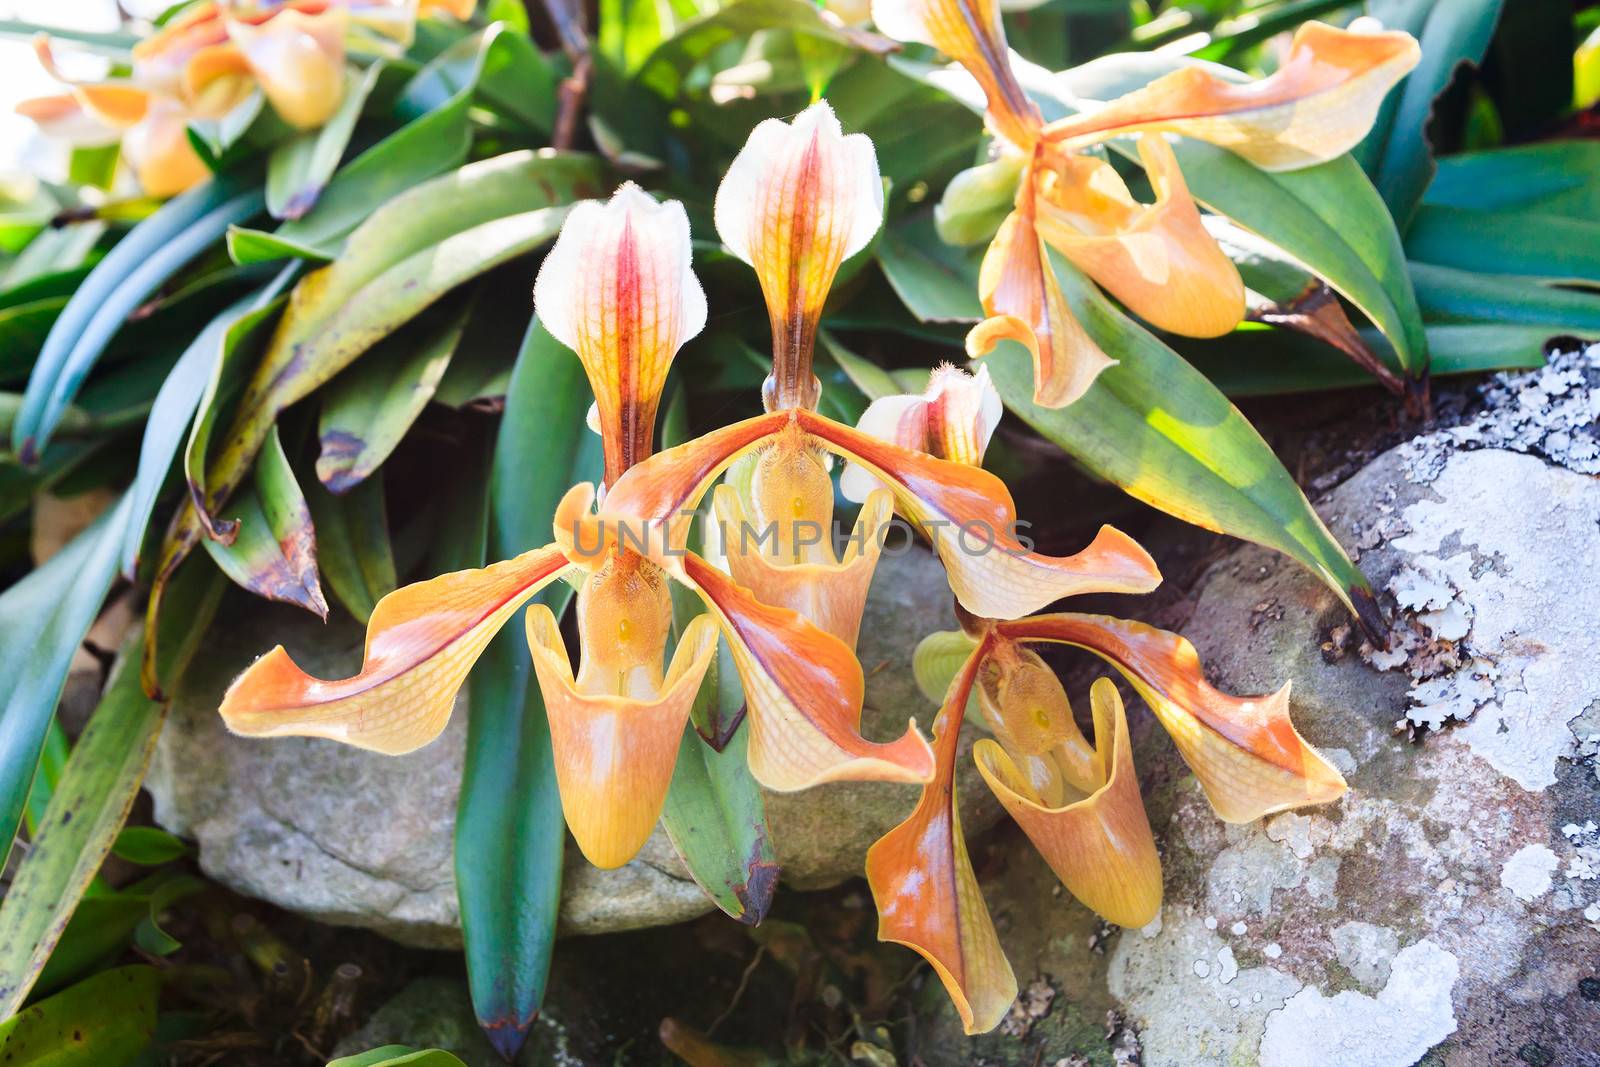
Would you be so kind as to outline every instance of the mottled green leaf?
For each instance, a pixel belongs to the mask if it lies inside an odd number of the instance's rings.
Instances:
[[[319,426],[320,454],[316,464],[317,477],[332,493],[344,493],[370,476],[400,442],[436,391],[465,328],[468,306],[464,303],[382,340],[354,366],[335,378],[323,392]]]
[[[203,544],[224,573],[241,587],[259,596],[300,606],[326,619],[327,605],[318,580],[316,546],[310,511],[293,473],[274,424],[256,460],[253,481],[231,499],[228,516],[220,523],[231,533],[231,542],[208,537]]]
[[[136,965],[105,971],[31,1006],[0,1025],[0,1060],[18,1067],[123,1067],[133,1061],[150,1041],[155,1032],[157,1001],[162,982],[160,972],[150,966]]]
[[[1089,468],[1138,499],[1193,524],[1272,547],[1300,561],[1335,592],[1373,634],[1383,628],[1370,585],[1335,540],[1265,441],[1221,392],[1166,345],[1113,306],[1092,282],[1059,257],[1051,256],[1058,279],[1075,315],[1103,350],[1114,353],[1119,363],[1103,372],[1083,397],[1065,409],[1045,409],[1032,404],[1032,363],[1022,346],[1009,342],[984,359],[1008,409]]]

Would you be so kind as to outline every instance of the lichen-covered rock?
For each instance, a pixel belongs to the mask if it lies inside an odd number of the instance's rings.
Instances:
[[[1269,1067],[1379,1067],[1594,1063],[1600,1044],[1600,798],[1594,756],[1600,745],[1600,662],[1594,655],[1600,588],[1600,483],[1589,474],[1600,402],[1600,348],[1535,374],[1501,379],[1484,391],[1489,407],[1470,422],[1389,451],[1337,489],[1318,507],[1342,543],[1359,548],[1361,565],[1394,613],[1399,640],[1391,653],[1361,647],[1338,600],[1300,567],[1271,551],[1245,546],[1212,567],[1178,611],[1215,684],[1234,693],[1270,692],[1289,679],[1296,725],[1343,770],[1352,789],[1337,803],[1235,827],[1218,822],[1193,778],[1143,710],[1135,717],[1136,759],[1165,865],[1165,899],[1159,918],[1144,930],[1110,931],[1059,891],[1022,839],[1003,834],[979,857],[985,893],[1022,988],[1046,981],[1057,994],[1044,1017],[1008,1019],[1016,1034],[963,1041],[951,1011],[934,998],[922,1027],[930,1065],[1112,1062],[1134,1036],[1145,1067],[1259,1064]],[[1109,1037],[1084,1025],[1106,1018]]]
[[[200,864],[209,876],[243,893],[329,923],[368,927],[411,945],[446,948],[461,943],[453,873],[452,836],[466,730],[462,704],[439,740],[405,757],[387,757],[316,738],[246,739],[228,735],[215,711],[226,685],[252,658],[279,642],[309,671],[327,677],[347,676],[359,666],[363,635],[354,625],[323,625],[303,613],[253,602],[224,626],[217,626],[178,695],[147,780],[161,825],[199,842]],[[867,610],[860,651],[868,677],[864,730],[880,739],[901,731],[913,715],[926,727],[934,710],[917,692],[909,668],[915,642],[928,630],[955,626],[942,570],[929,552],[884,558]],[[790,885],[829,886],[861,872],[868,844],[907,815],[916,801],[914,786],[846,783],[769,799],[774,838]],[[569,842],[560,922],[565,933],[603,933],[683,921],[712,909],[659,828],[638,858],[621,868],[604,872],[589,865]],[[997,810],[972,773],[967,824],[981,830],[994,822]]]

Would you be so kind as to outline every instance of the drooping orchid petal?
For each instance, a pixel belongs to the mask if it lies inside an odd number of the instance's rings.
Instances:
[[[713,510],[720,527],[728,569],[735,581],[749,589],[761,603],[790,608],[854,649],[872,577],[882,548],[884,530],[893,515],[893,502],[889,492],[871,492],[840,557],[782,563],[776,556],[783,522],[763,522],[746,512],[735,490],[723,484],[713,492]],[[818,529],[821,537],[831,536],[825,526]]]
[[[46,137],[77,147],[97,147],[117,143],[123,131],[110,125],[84,107],[76,95],[65,93],[27,99],[18,103],[15,109],[16,113],[32,121]]]
[[[975,376],[946,363],[935,368],[922,396],[889,396],[873,400],[856,425],[858,430],[898,446],[962,464],[979,466],[1004,408],[985,367],[980,366]],[[858,465],[850,464],[840,476],[840,490],[847,499],[862,503],[877,486],[876,480]]]
[[[1070,311],[1036,229],[1031,188],[1022,195],[1026,209],[1009,214],[987,250],[980,269],[979,298],[988,318],[970,330],[966,340],[967,353],[975,359],[987,355],[1000,340],[1014,340],[1029,350],[1034,368],[1034,402],[1044,408],[1063,408],[1083,395],[1102,371],[1117,362],[1104,353]]]
[[[187,132],[187,117],[178,105],[164,98],[153,98],[145,117],[124,133],[121,144],[121,155],[133,169],[144,192],[151,197],[162,198],[176,195],[209,178],[212,173],[195,150]]]
[[[569,568],[568,559],[553,545],[484,568],[447,574],[391,592],[378,603],[369,621],[362,671],[342,681],[323,681],[302,672],[280,645],[256,661],[230,685],[219,710],[229,730],[248,737],[308,736],[329,738],[385,754],[403,754],[429,743],[444,729],[458,691],[475,661],[500,627],[531,597]]]
[[[988,103],[987,120],[995,132],[1020,149],[1030,150],[1042,124],[1038,109],[1026,96],[1012,71],[1001,15],[1001,0],[872,0],[872,16],[881,33],[901,41],[927,44],[940,50],[965,67],[982,86]]]
[[[194,114],[203,118],[219,118],[244,102],[256,89],[256,77],[247,57],[231,41],[199,50],[185,66],[183,77],[183,97]]]
[[[630,861],[651,834],[664,804],[690,708],[717,647],[718,631],[710,616],[697,616],[685,630],[664,680],[639,696],[586,690],[575,678],[556,619],[547,606],[531,605],[526,617],[528,641],[549,718],[555,767],[566,822],[585,857],[597,867],[614,868]],[[660,674],[658,647],[655,674]],[[586,646],[586,657],[598,651]]]
[[[225,21],[228,36],[238,48],[274,110],[289,124],[302,129],[319,127],[336,112],[343,97],[346,14],[342,6],[332,5],[314,13],[284,7],[259,24],[229,17]]]
[[[704,328],[707,311],[705,295],[692,271],[689,226],[681,202],[659,203],[631,182],[620,187],[610,201],[575,205],[539,272],[534,289],[535,311],[552,336],[578,353],[594,392],[605,455],[606,484],[612,484],[626,469],[650,454],[658,405],[670,364],[680,347]]]
[[[1360,33],[1309,20],[1297,29],[1285,59],[1274,74],[1255,83],[1230,80],[1204,65],[1187,66],[1098,108],[1053,122],[1043,130],[1043,139],[1072,149],[1137,131],[1163,131],[1207,141],[1230,149],[1266,170],[1295,169],[1334,159],[1356,145],[1369,132],[1385,94],[1420,61],[1418,42],[1404,32]]]
[[[1205,681],[1197,650],[1181,636],[1132,621],[1097,615],[1060,613],[995,624],[996,633],[1013,640],[1061,642],[1096,653],[1119,670],[1138,691],[1172,737],[1181,755],[1199,780],[1219,817],[1228,822],[1245,823],[1278,811],[1337,800],[1348,788],[1339,772],[1297,732],[1289,716],[1289,684],[1274,694],[1239,699],[1220,692]]]
[[[1139,205],[1111,164],[1089,155],[1062,156],[1053,169],[1038,171],[1037,226],[1041,237],[1140,316],[1157,327],[1187,336],[1212,337],[1228,333],[1244,318],[1246,291],[1237,269],[1206,230],[1185,183],[1172,148],[1160,134],[1144,134],[1137,147],[1158,200],[1153,206]]]
[[[755,127],[718,188],[714,212],[716,228],[728,250],[755,269],[768,307],[773,341],[773,375],[765,392],[768,410],[815,406],[819,389],[811,367],[816,330],[829,289],[843,260],[864,248],[883,222],[883,189],[872,141],[860,133],[846,136],[827,101],[817,101],[789,123],[769,118]]]
[[[934,773],[933,753],[912,722],[901,738],[884,744],[865,740],[858,733],[865,689],[861,667],[848,645],[788,608],[761,604],[750,591],[694,553],[676,556],[676,574],[701,595],[729,642],[744,689],[750,723],[749,762],[752,773],[766,788],[792,792],[825,782],[856,779],[925,783]]]
[[[969,612],[987,618],[1017,618],[1065,596],[1091,592],[1149,592],[1161,579],[1150,556],[1126,535],[1106,525],[1084,551],[1069,557],[1048,557],[1029,550],[1018,538],[1022,530],[1010,494],[1001,480],[983,470],[891,445],[808,410],[772,412],[733,424],[660,454],[634,468],[610,490],[605,509],[613,528],[629,527],[651,558],[669,556],[682,547],[693,510],[711,483],[733,460],[763,445],[794,422],[821,447],[861,465],[892,491],[898,511],[928,534],[946,567],[952,589]]]
[[[592,484],[573,487],[558,506],[555,521],[557,541],[577,565],[589,567],[622,551],[645,553],[671,576],[699,594],[721,626],[733,654],[742,681],[751,724],[749,763],[756,778],[771,790],[796,791],[827,780],[926,781],[933,771],[930,749],[913,727],[897,741],[883,744],[866,741],[858,733],[865,688],[862,671],[849,645],[788,607],[768,605],[706,559],[662,538],[661,526],[591,510],[595,495]],[[674,448],[633,469],[638,471],[679,451]],[[631,472],[608,495],[607,506],[628,482]]]
[[[914,813],[872,845],[866,858],[866,875],[880,915],[878,937],[914,949],[931,963],[950,996],[968,1034],[987,1032],[997,1026],[1016,998],[1017,983],[980,892],[963,835],[956,799],[956,759],[964,710],[983,660],[984,644],[974,650],[953,680],[934,724],[936,777],[925,786]]]
[[[152,95],[147,89],[133,82],[119,79],[98,83],[69,77],[60,68],[55,58],[51,41],[47,34],[37,34],[32,41],[36,58],[49,75],[68,87],[83,113],[105,126],[119,130],[131,127],[146,116]],[[60,104],[44,108],[48,112],[60,113]]]
[[[1004,747],[994,740],[982,739],[974,747],[975,762],[989,786],[1069,891],[1103,919],[1127,927],[1142,927],[1158,914],[1162,894],[1161,867],[1135,775],[1125,711],[1113,683],[1101,677],[1092,687],[1097,787],[1081,799],[1063,804],[1043,798]]]

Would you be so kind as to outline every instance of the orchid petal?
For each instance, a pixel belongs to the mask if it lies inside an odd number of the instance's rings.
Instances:
[[[894,513],[891,494],[879,489],[870,495],[847,542],[846,551],[837,563],[819,562],[780,564],[764,549],[760,529],[748,517],[734,490],[725,485],[716,487],[712,502],[723,538],[729,571],[736,582],[748,588],[762,604],[791,609],[854,649],[872,577],[882,549],[883,531]]]
[[[55,59],[51,42],[46,34],[38,34],[33,40],[34,55],[48,74],[68,87],[84,113],[103,125],[116,129],[127,129],[146,117],[152,96],[144,87],[126,81],[88,82],[68,77],[60,69]],[[50,111],[60,112],[61,104],[46,107]]]
[[[183,79],[183,97],[196,116],[218,119],[243,102],[256,90],[256,78],[248,60],[235,44],[229,42],[203,49],[196,53],[185,67]]]
[[[118,143],[121,130],[107,124],[98,116],[87,110],[75,94],[65,93],[23,100],[16,105],[16,113],[34,122],[42,134],[51,139],[64,142],[75,147],[98,147]]]
[[[458,21],[464,22],[471,18],[477,6],[477,0],[420,0],[417,13],[421,16],[426,16],[438,12],[445,12]]]
[[[187,131],[187,118],[176,104],[163,98],[154,98],[146,116],[124,134],[121,144],[121,155],[133,169],[145,194],[157,198],[174,196],[209,178],[211,173],[194,148]]]
[[[655,700],[581,691],[576,682],[556,618],[543,604],[534,604],[526,614],[526,629],[533,662],[549,718],[556,773],[567,825],[587,859],[599,868],[615,868],[630,861],[652,833],[663,807],[690,709],[717,647],[718,631],[709,616],[697,616],[686,629]]]
[[[1074,149],[1133,131],[1164,131],[1207,141],[1229,149],[1267,170],[1295,169],[1331,160],[1351,149],[1370,131],[1385,94],[1419,63],[1421,52],[1416,40],[1404,32],[1360,33],[1309,20],[1296,31],[1287,55],[1275,73],[1260,81],[1242,83],[1226,79],[1201,65],[1185,67],[1095,109],[1062,119],[1045,127],[1043,138]]]
[[[231,17],[226,20],[227,35],[236,44],[274,110],[289,124],[302,129],[319,127],[337,111],[343,96],[346,13],[342,7],[332,6],[314,14],[292,8],[280,9],[258,25]]]
[[[1034,366],[1034,402],[1042,407],[1063,408],[1083,395],[1103,370],[1117,363],[1102,351],[1073,315],[1061,291],[1035,227],[1031,206],[1028,213],[1016,212],[1008,216],[988,248],[980,269],[979,297],[988,319],[971,329],[966,340],[967,353],[976,359],[989,353],[1000,340],[1014,340],[1029,350]]]
[[[987,368],[980,366],[975,375],[945,363],[933,370],[926,391],[919,397],[893,396],[876,399],[858,421],[857,430],[900,447],[923,451],[939,458],[974,466],[981,465],[984,453],[1003,412],[1002,399],[990,380]],[[861,503],[877,485],[876,480],[857,464],[849,464],[840,477],[840,491],[847,498]]]
[[[1185,183],[1172,148],[1160,134],[1144,134],[1139,140],[1138,151],[1158,198],[1155,206],[1138,205],[1111,164],[1088,155],[1061,158],[1059,171],[1040,174],[1037,227],[1042,238],[1141,317],[1161,329],[1188,336],[1213,337],[1228,333],[1244,318],[1246,293],[1238,270],[1207,231]]]
[[[557,240],[543,262],[534,287],[535,311],[552,336],[579,354],[595,396],[605,453],[607,485],[634,463],[650,454],[658,405],[671,362],[681,346],[704,328],[707,312],[705,295],[691,268],[690,228],[681,202],[658,202],[631,182],[620,187],[609,202],[581,202],[571,210]]]
[[[1119,670],[1137,690],[1172,737],[1181,755],[1199,780],[1219,817],[1228,822],[1245,823],[1278,811],[1334,801],[1348,789],[1340,773],[1296,731],[1289,714],[1289,685],[1270,695],[1240,698],[1221,693],[1206,682],[1196,649],[1181,636],[1132,621],[1079,613],[1061,613],[996,624],[997,632],[1014,640],[1061,642],[1096,653]]]
[[[1092,592],[1149,592],[1161,579],[1153,561],[1131,538],[1106,525],[1084,551],[1069,557],[1048,557],[1026,549],[1016,536],[1019,528],[1014,504],[1003,481],[982,470],[891,445],[808,410],[772,412],[734,424],[657,455],[630,470],[609,492],[604,507],[612,529],[632,529],[635,548],[663,565],[682,547],[694,507],[712,480],[737,458],[761,446],[794,422],[819,445],[863,466],[893,492],[898,511],[926,531],[946,566],[952,590],[969,613],[987,618],[1018,618],[1063,597]]]
[[[1123,704],[1112,682],[1103,678],[1096,681],[1091,691],[1099,777],[1103,783],[1086,798],[1064,805],[1046,805],[1008,753],[995,740],[981,739],[973,750],[978,769],[995,794],[1069,891],[1103,919],[1127,927],[1143,927],[1158,914],[1162,895],[1160,862],[1139,790]]]
[[[828,781],[869,780],[925,783],[934,773],[933,753],[911,721],[905,734],[891,743],[865,741],[858,732],[865,688],[862,670],[849,646],[790,609],[762,604],[747,590],[691,552],[675,558],[678,576],[699,593],[727,637],[744,689],[750,722],[749,763],[754,777],[770,790],[795,791]]]
[[[1002,6],[999,0],[872,0],[872,17],[880,32],[899,41],[926,44],[936,48],[966,68],[983,88],[988,105],[988,121],[996,132],[1019,148],[1030,149],[1042,123],[1038,110],[1027,97],[1013,74],[1001,16]]]
[[[819,99],[789,123],[770,118],[757,125],[727,171],[715,198],[714,217],[717,230],[728,250],[756,270],[768,308],[774,346],[774,390],[768,409],[814,406],[818,387],[810,369],[816,328],[831,285],[842,261],[864,248],[883,222],[883,189],[872,141],[863,134],[844,135],[831,106]]]
[[[256,661],[230,685],[219,711],[229,730],[245,736],[308,736],[329,738],[385,754],[403,754],[429,743],[444,729],[458,691],[477,658],[498,630],[525,602],[570,566],[556,546],[546,546],[482,569],[450,573],[391,592],[378,603],[369,619],[362,671],[346,680],[323,681],[304,674],[280,645]]]
[[[1017,983],[980,892],[963,835],[956,798],[955,768],[963,712],[982,662],[983,648],[977,647],[952,681],[934,725],[936,776],[924,788],[914,813],[872,845],[867,854],[866,873],[880,915],[878,937],[913,949],[929,961],[950,995],[968,1034],[987,1032],[997,1026],[1016,998]]]
[[[1148,592],[1161,582],[1154,562],[1135,541],[1110,526],[1103,526],[1089,547],[1070,557],[1050,557],[1031,551],[1018,539],[1019,525],[1014,504],[1003,480],[980,469],[893,446],[816,414],[805,411],[793,413],[802,427],[824,446],[863,466],[893,491],[898,512],[927,532],[945,565],[952,590],[966,610],[983,618],[1017,618],[1063,597],[1093,592]]]

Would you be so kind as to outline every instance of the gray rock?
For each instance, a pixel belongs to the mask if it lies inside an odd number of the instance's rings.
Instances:
[[[322,625],[302,612],[254,604],[214,632],[181,686],[146,780],[160,825],[198,842],[200,863],[207,875],[232,889],[325,922],[370,928],[417,947],[459,947],[459,913],[454,881],[452,838],[466,732],[464,703],[439,739],[413,754],[392,758],[317,738],[247,739],[227,734],[215,710],[230,679],[264,650],[281,641],[307,670],[335,678],[359,667],[362,632],[355,625]],[[565,933],[601,933],[675,922],[701,915],[713,906],[689,877],[664,834],[658,831],[637,859],[619,869],[604,872],[589,865],[569,841],[560,922]]]
[[[366,927],[419,947],[451,947],[461,944],[452,859],[452,833],[466,731],[463,705],[440,738],[416,753],[394,759],[317,739],[252,740],[228,735],[215,711],[228,682],[258,654],[281,641],[308,671],[327,677],[346,676],[359,666],[363,633],[352,624],[324,626],[300,612],[253,602],[213,633],[177,697],[146,783],[155,799],[157,820],[169,830],[197,841],[205,873],[230,888],[328,923]],[[942,570],[931,555],[921,550],[884,560],[868,608],[860,651],[869,678],[863,727],[871,737],[895,736],[913,714],[926,728],[935,710],[916,692],[909,660],[916,641],[929,630],[955,626]],[[769,798],[771,823],[787,882],[805,888],[832,885],[862,872],[867,845],[911,812],[917,791],[907,785],[846,783]],[[595,869],[568,843],[561,921],[564,933],[604,933],[683,921],[712,909],[660,829],[633,862],[612,872]],[[966,824],[976,832],[992,824],[999,811],[968,762]]]
[[[1022,988],[1044,980],[1059,992],[1049,1017],[1021,1023],[1022,1041],[992,1036],[966,1043],[942,1003],[921,1023],[928,1064],[1111,1061],[1111,1045],[1083,1023],[1109,1017],[1123,1039],[1136,1034],[1145,1067],[1228,1065],[1379,1067],[1592,1062],[1600,1043],[1600,797],[1594,757],[1600,746],[1600,666],[1594,658],[1594,620],[1600,613],[1600,482],[1580,471],[1593,460],[1592,438],[1550,431],[1551,422],[1600,413],[1600,352],[1495,384],[1481,418],[1387,452],[1331,494],[1318,509],[1395,611],[1398,640],[1393,652],[1356,649],[1343,606],[1301,567],[1263,548],[1239,548],[1197,582],[1185,626],[1215,684],[1233,693],[1269,692],[1290,679],[1298,728],[1344,770],[1352,790],[1336,804],[1233,827],[1219,822],[1169,743],[1141,710],[1135,727],[1137,763],[1165,864],[1165,899],[1159,918],[1143,931],[1100,931],[1089,913],[1062,895],[1022,839],[1002,834],[983,886]]]

